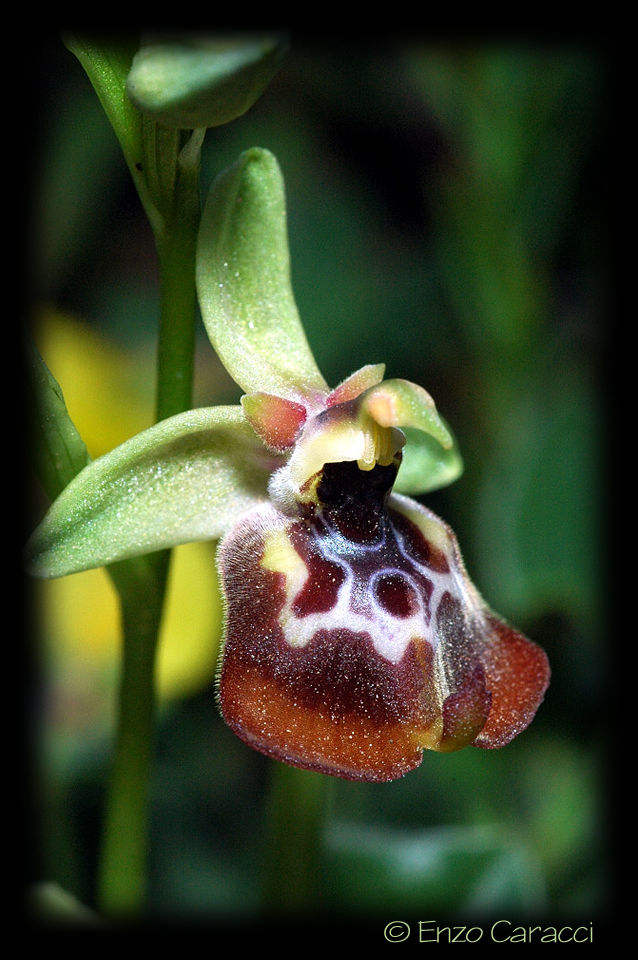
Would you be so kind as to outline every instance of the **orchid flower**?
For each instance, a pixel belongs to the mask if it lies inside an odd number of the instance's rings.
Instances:
[[[332,390],[319,371],[300,321],[291,286],[284,186],[277,160],[267,151],[254,147],[216,179],[202,215],[197,261],[197,285],[202,317],[213,347],[244,394],[240,404],[194,409],[159,422],[86,466],[65,488],[29,540],[29,566],[37,576],[58,577],[191,541],[219,539],[218,566],[226,613],[223,646],[218,672],[218,703],[226,723],[249,746],[284,763],[352,780],[390,781],[420,765],[424,749],[451,751],[470,745],[491,749],[507,744],[531,723],[550,680],[545,652],[493,614],[470,581],[453,531],[427,508],[412,498],[454,481],[463,469],[450,429],[423,388],[402,379],[384,380],[384,364],[366,365]]]

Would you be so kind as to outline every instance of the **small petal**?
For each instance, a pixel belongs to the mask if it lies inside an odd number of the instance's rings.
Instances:
[[[265,498],[268,473],[278,463],[274,455],[268,455],[238,406],[195,409],[160,422],[89,464],[76,476],[55,501],[27,545],[27,563],[32,574],[44,577],[60,576],[191,541],[219,538],[240,514]]]
[[[354,399],[370,388],[382,382],[385,371],[385,364],[365,366],[351,375],[329,394],[326,403],[328,407],[343,403]]]
[[[282,452],[293,445],[297,436],[307,417],[306,408],[302,405],[283,398],[264,393],[255,393],[241,397],[241,402],[244,413],[253,428],[267,446],[274,450]]]
[[[248,393],[261,391],[303,403],[314,396],[322,401],[329,390],[317,366],[300,321],[291,285],[283,177],[275,157],[266,150],[252,148],[241,155],[238,161],[215,181],[202,216],[197,259],[197,283],[202,317],[212,344],[232,378]]]
[[[316,487],[316,504],[304,503],[295,517],[284,515],[270,503],[247,514],[220,544],[219,565],[228,613],[219,688],[220,707],[228,724],[246,743],[270,756],[293,765],[353,780],[379,781],[394,780],[420,764],[423,748],[450,752],[471,744],[494,747],[508,741],[529,723],[543,697],[549,675],[544,653],[519,634],[513,641],[506,627],[489,612],[466,575],[454,535],[440,519],[417,503],[389,492],[396,474],[395,464],[364,471],[351,462],[325,465]]]

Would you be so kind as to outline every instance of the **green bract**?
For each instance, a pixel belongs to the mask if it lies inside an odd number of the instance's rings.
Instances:
[[[182,37],[152,40],[141,47],[134,57],[126,86],[127,94],[139,110],[165,125],[186,129],[217,126],[228,123],[246,112],[259,97],[274,75],[286,50],[286,44],[278,37],[207,37],[203,34]]]
[[[39,576],[56,577],[191,541],[220,538],[243,512],[268,499],[270,475],[278,471],[280,494],[295,478],[294,470],[286,481],[284,467],[293,462],[303,467],[324,450],[327,460],[360,460],[368,470],[382,457],[392,459],[402,447],[403,462],[395,489],[403,493],[421,493],[452,482],[463,468],[453,437],[425,390],[404,380],[383,381],[383,365],[367,365],[331,392],[317,367],[303,330],[291,287],[283,178],[275,157],[264,149],[251,148],[215,182],[202,219],[197,258],[197,282],[202,316],[211,341],[231,376],[249,395],[242,405],[196,409],[165,419],[83,468],[61,493],[28,543],[29,568]],[[353,437],[353,450],[345,447]],[[402,430],[409,440],[403,445]]]

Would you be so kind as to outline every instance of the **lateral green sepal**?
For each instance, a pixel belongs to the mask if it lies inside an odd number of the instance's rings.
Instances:
[[[402,452],[402,462],[395,485],[396,491],[408,494],[417,495],[449,485],[459,477],[463,469],[462,459],[455,439],[447,424],[438,412],[431,396],[420,386],[402,379],[392,379],[381,383],[368,390],[363,397],[363,406],[381,426],[399,428],[406,434],[406,442]]]
[[[27,562],[30,572],[41,577],[57,577],[171,547],[186,542],[219,538],[240,513],[266,498],[267,477],[279,461],[267,452],[245,419],[240,406],[221,406],[187,411],[152,426],[85,467],[57,498],[27,544]]]

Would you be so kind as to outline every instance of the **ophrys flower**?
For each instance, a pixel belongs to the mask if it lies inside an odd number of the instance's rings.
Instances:
[[[241,405],[197,409],[160,422],[84,468],[54,503],[29,544],[32,569],[41,576],[59,576],[192,540],[220,538],[219,569],[226,607],[225,639],[219,672],[219,703],[226,722],[249,745],[283,762],[351,779],[392,781],[420,764],[423,749],[454,750],[469,745],[499,748],[529,725],[550,682],[546,654],[490,611],[467,576],[454,534],[442,520],[406,494],[420,495],[454,480],[462,466],[451,432],[424,389],[403,379],[384,380],[384,365],[367,365],[331,391],[318,368],[299,319],[290,282],[283,181],[275,158],[265,150],[252,149],[216,181],[202,218],[198,259],[198,288],[202,315],[212,343],[229,373],[245,392]]]

